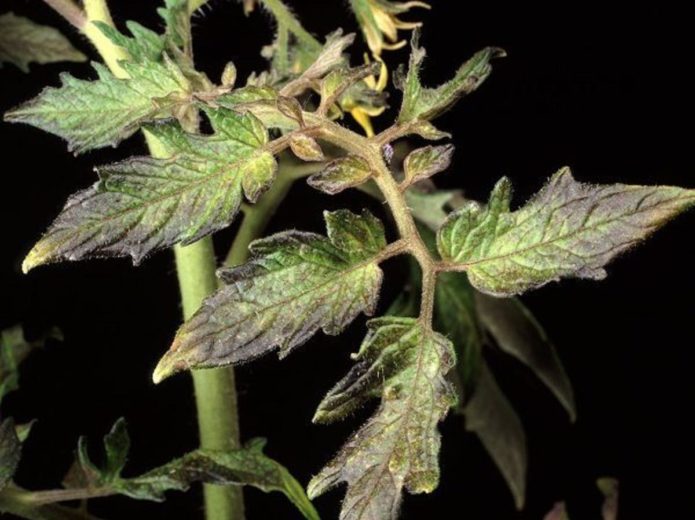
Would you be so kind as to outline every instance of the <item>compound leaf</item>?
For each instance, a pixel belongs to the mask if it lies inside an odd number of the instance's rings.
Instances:
[[[376,412],[343,447],[338,454],[308,485],[309,497],[315,497],[342,482],[349,484],[340,515],[340,520],[381,520],[397,518],[404,488],[411,493],[429,493],[438,486],[440,435],[436,427],[456,401],[454,389],[444,377],[455,364],[455,356],[451,342],[416,319],[387,317],[369,321],[369,334],[355,357],[357,364],[329,393],[320,404],[314,420],[325,423],[343,417],[373,397],[382,397],[381,405]]]
[[[157,381],[186,368],[211,367],[248,361],[279,346],[281,358],[322,328],[326,334],[337,335],[361,312],[370,314],[375,310],[382,278],[382,271],[378,266],[379,256],[386,245],[382,224],[368,212],[357,215],[345,210],[324,213],[329,238],[311,233],[288,231],[251,243],[251,260],[241,267],[219,271],[226,286],[206,300],[201,308],[179,331],[170,350],[161,360],[153,377]]]
[[[176,64],[165,55],[162,60],[154,59],[158,43],[149,31],[136,24],[130,24],[131,31],[135,27],[135,38],[127,38],[112,29],[106,31],[106,35],[129,50],[132,60],[120,63],[129,78],[118,78],[102,65],[93,64],[99,78],[94,81],[81,80],[67,74],[61,75],[62,84],[60,88],[47,87],[35,98],[5,114],[5,121],[26,123],[63,138],[68,142],[68,149],[77,153],[110,145],[114,146],[134,133],[146,122],[175,116],[191,101],[192,85]]]
[[[244,195],[253,202],[271,185],[276,173],[276,163],[272,154],[264,148],[268,140],[267,131],[252,114],[241,115],[224,109],[209,112],[216,134],[210,136],[188,134],[175,124],[149,126],[148,131],[158,138],[170,155],[168,159],[138,157],[97,169],[101,180],[95,185],[72,196],[53,224],[26,257],[23,266],[25,272],[38,265],[65,260],[77,260],[89,257],[118,256],[131,256],[136,264],[153,251],[179,243],[188,244],[230,224],[238,211]]]
[[[422,85],[420,79],[420,70],[426,54],[425,50],[418,46],[419,34],[417,30],[413,33],[411,56],[407,76],[399,82],[399,86],[403,91],[403,100],[398,120],[399,124],[419,120],[430,120],[435,118],[452,107],[460,98],[476,90],[489,75],[491,71],[490,60],[506,55],[502,49],[490,47],[484,49],[475,54],[471,59],[462,65],[451,80],[436,88],[427,88]]]
[[[486,209],[475,203],[469,203],[449,216],[438,233],[438,248],[444,259],[466,270],[472,284],[481,291],[496,296],[511,296],[566,277],[602,279],[607,275],[603,267],[614,258],[640,242],[669,220],[695,203],[695,190],[663,186],[593,185],[580,183],[574,180],[568,167],[554,175],[543,189],[523,207],[514,212],[510,212],[511,186],[506,177],[497,182]]]
[[[42,64],[64,61],[79,62],[86,61],[87,57],[82,53],[73,47],[69,40],[56,29],[48,26],[38,24],[26,18],[10,12],[0,15],[0,66],[4,63],[12,63],[23,71],[28,72],[30,62]]]

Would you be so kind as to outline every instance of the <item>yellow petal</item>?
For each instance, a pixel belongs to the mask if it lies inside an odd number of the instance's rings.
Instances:
[[[363,129],[368,137],[372,137],[375,135],[371,121],[369,116],[361,107],[357,107],[350,111],[352,116],[355,120]]]

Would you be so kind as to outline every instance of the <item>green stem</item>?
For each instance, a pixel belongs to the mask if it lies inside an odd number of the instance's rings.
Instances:
[[[277,209],[288,193],[295,180],[319,171],[325,166],[321,163],[296,163],[290,158],[284,157],[279,162],[279,170],[278,177],[267,192],[253,205],[244,206],[244,218],[223,265],[230,267],[240,265],[247,260],[249,253],[249,245],[252,241],[261,236]]]
[[[281,0],[260,0],[264,6],[276,19],[279,25],[286,27],[289,31],[293,33],[298,40],[307,45],[316,49],[321,49],[321,44],[308,32],[304,28],[288,8]]]
[[[3,489],[0,493],[0,512],[13,515],[30,520],[98,520],[97,518],[81,510],[62,506],[55,504],[44,504],[38,503],[33,500],[35,493],[27,491],[13,485]]]
[[[237,401],[233,368],[222,368],[192,373],[198,414],[201,447],[205,449],[223,450],[227,451],[240,448]],[[187,247],[174,247],[182,301],[184,318],[188,318],[198,309],[205,298],[217,289],[217,280],[215,275],[216,265],[212,239],[209,237]],[[93,43],[112,72],[119,77],[127,77],[127,73],[119,66],[119,61],[128,58],[126,51],[115,45],[102,34],[92,22],[99,21],[114,26],[106,0],[84,0],[84,8],[88,21],[83,32]],[[243,494],[240,487],[204,485],[205,510],[207,520],[244,520]],[[145,133],[152,157],[162,157],[168,155],[157,140]]]
[[[237,401],[234,372],[232,368],[225,367],[216,369],[192,371],[198,415],[201,448],[228,451],[240,448]],[[216,266],[212,239],[207,237],[189,246],[178,246],[174,248],[183,309],[184,320],[190,318],[199,308],[203,300],[217,289]],[[205,510],[207,520],[238,520],[244,518],[243,494],[240,487],[204,485]]]

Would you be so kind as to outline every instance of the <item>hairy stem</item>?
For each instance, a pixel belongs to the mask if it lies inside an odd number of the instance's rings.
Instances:
[[[259,0],[263,5],[276,19],[279,25],[286,27],[299,40],[303,43],[311,47],[317,48],[321,48],[321,44],[308,32],[302,26],[297,19],[284,3],[280,0]]]
[[[421,314],[420,318],[425,326],[431,327],[433,305],[437,274],[439,267],[437,261],[433,258],[418,232],[417,227],[404,195],[385,162],[382,153],[382,147],[378,140],[371,138],[366,138],[316,114],[306,113],[303,117],[308,124],[315,125],[321,138],[366,160],[374,173],[373,179],[383,196],[391,211],[402,239],[407,245],[407,249],[417,260],[421,268],[423,277]]]
[[[193,373],[200,437],[201,448],[228,451],[240,448],[236,392],[233,368],[221,368]],[[184,314],[184,318],[188,318],[198,309],[204,298],[216,290],[217,282],[215,274],[216,262],[211,238],[209,237],[187,247],[175,247],[175,254]],[[114,26],[106,0],[84,0],[84,6],[88,22],[85,26],[84,33],[96,47],[109,69],[118,77],[128,77],[118,62],[128,58],[126,51],[115,45],[102,34],[92,22],[99,21]],[[206,520],[244,520],[243,494],[240,487],[204,485]],[[151,155],[155,157],[165,155],[165,151],[151,135],[146,136]]]
[[[87,22],[85,13],[71,0],[43,0],[48,5],[74,27],[82,32]]]

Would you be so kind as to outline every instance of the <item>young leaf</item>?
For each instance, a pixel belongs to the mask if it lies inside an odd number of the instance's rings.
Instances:
[[[58,30],[48,26],[40,25],[28,19],[10,12],[0,15],[0,67],[5,63],[11,63],[27,73],[31,62],[42,64],[64,61],[79,62],[86,61],[87,57],[76,49],[72,45]]]
[[[228,452],[209,450],[197,450],[137,477],[123,478],[121,474],[127,458],[130,442],[125,423],[121,417],[104,438],[105,462],[104,467],[99,467],[89,460],[86,449],[86,440],[82,437],[78,444],[77,466],[72,468],[66,481],[72,486],[97,487],[115,494],[122,494],[134,499],[160,501],[165,500],[165,492],[171,490],[186,491],[193,482],[201,482],[220,485],[251,485],[266,492],[279,491],[286,495],[308,520],[318,520],[318,515],[299,484],[284,467],[262,453],[265,441],[261,439],[253,439],[242,449]]]
[[[268,141],[267,131],[252,114],[240,115],[224,109],[208,112],[215,131],[213,136],[188,134],[175,124],[147,126],[149,130],[171,154],[170,159],[134,158],[97,169],[101,180],[93,186],[72,196],[57,219],[26,257],[23,266],[25,272],[38,265],[65,260],[77,260],[89,257],[118,256],[131,256],[135,265],[153,251],[179,243],[188,244],[230,224],[239,210],[244,194],[253,203],[271,185],[276,173],[276,163],[272,154],[264,148]]]
[[[0,490],[7,486],[11,481],[21,458],[21,442],[17,436],[14,420],[10,418],[0,422]]]
[[[320,172],[309,177],[307,181],[309,185],[319,190],[332,195],[340,192],[351,187],[357,186],[365,182],[371,177],[372,173],[370,167],[362,158],[355,156],[349,156],[343,158],[337,159],[328,164],[325,169]]]
[[[342,482],[349,484],[340,515],[340,520],[384,520],[397,518],[403,487],[413,494],[432,492],[438,485],[440,436],[436,427],[456,401],[453,389],[444,376],[456,364],[452,344],[443,336],[429,329],[416,319],[388,317],[369,321],[370,331],[356,356],[357,364],[329,393],[320,404],[314,420],[318,422],[328,422],[345,416],[371,398],[381,396],[381,404],[377,411],[343,447],[336,457],[311,481],[308,488],[309,496],[313,498]]]
[[[406,187],[412,184],[432,176],[447,169],[450,165],[454,149],[453,145],[446,145],[442,146],[428,146],[415,150],[408,155],[404,162],[404,168],[405,178],[401,187]]]
[[[307,161],[314,161],[319,162],[324,160],[325,158],[320,146],[314,139],[303,134],[296,134],[291,137],[290,144],[293,153],[300,159]]]
[[[68,141],[68,149],[77,153],[110,145],[114,146],[134,133],[146,122],[158,119],[170,118],[180,113],[182,107],[190,102],[193,87],[176,64],[165,55],[163,62],[152,60],[154,42],[150,36],[142,36],[131,39],[118,35],[129,45],[134,61],[122,62],[121,65],[128,75],[128,79],[118,79],[101,64],[93,64],[99,78],[95,81],[80,80],[67,74],[61,75],[63,85],[59,88],[47,87],[35,98],[5,114],[5,121],[26,123],[63,138]],[[118,39],[112,30],[105,35]]]
[[[481,291],[496,296],[511,296],[565,277],[602,279],[607,275],[603,267],[616,256],[634,246],[672,218],[695,204],[695,190],[663,186],[593,185],[580,183],[574,180],[568,168],[564,168],[552,177],[547,185],[523,207],[514,212],[510,212],[511,186],[506,177],[497,182],[486,209],[471,203],[452,213],[438,233],[438,247],[443,258],[466,271],[472,284]]]
[[[475,391],[464,409],[467,430],[476,433],[504,477],[512,493],[517,508],[521,509],[524,503],[526,483],[527,461],[526,439],[523,426],[516,413],[502,392],[486,364],[482,362],[476,384]]]
[[[293,349],[307,340],[321,328],[329,335],[339,334],[361,311],[370,316],[375,310],[383,273],[378,265],[386,245],[382,224],[366,210],[359,216],[345,210],[324,213],[329,238],[310,233],[287,231],[253,242],[250,247],[252,258],[247,264],[233,269],[221,270],[219,275],[227,285],[206,300],[201,308],[178,332],[171,348],[158,364],[153,377],[156,383],[176,372],[188,368],[211,367],[248,361],[278,347],[282,358]]]
[[[451,80],[436,88],[425,88],[420,81],[420,70],[426,54],[425,50],[418,46],[419,38],[419,32],[415,31],[412,38],[412,48],[408,72],[406,77],[398,82],[399,87],[403,90],[403,100],[398,119],[399,124],[419,120],[430,120],[435,118],[452,107],[460,98],[476,90],[489,75],[491,71],[490,60],[505,56],[504,50],[498,48],[488,47],[478,52],[468,61],[462,65]]]
[[[503,299],[491,297],[475,291],[476,306],[481,324],[493,337],[501,350],[515,357],[527,365],[548,387],[567,411],[572,421],[576,420],[576,408],[571,384],[554,347],[537,321],[527,308],[517,298]]]

